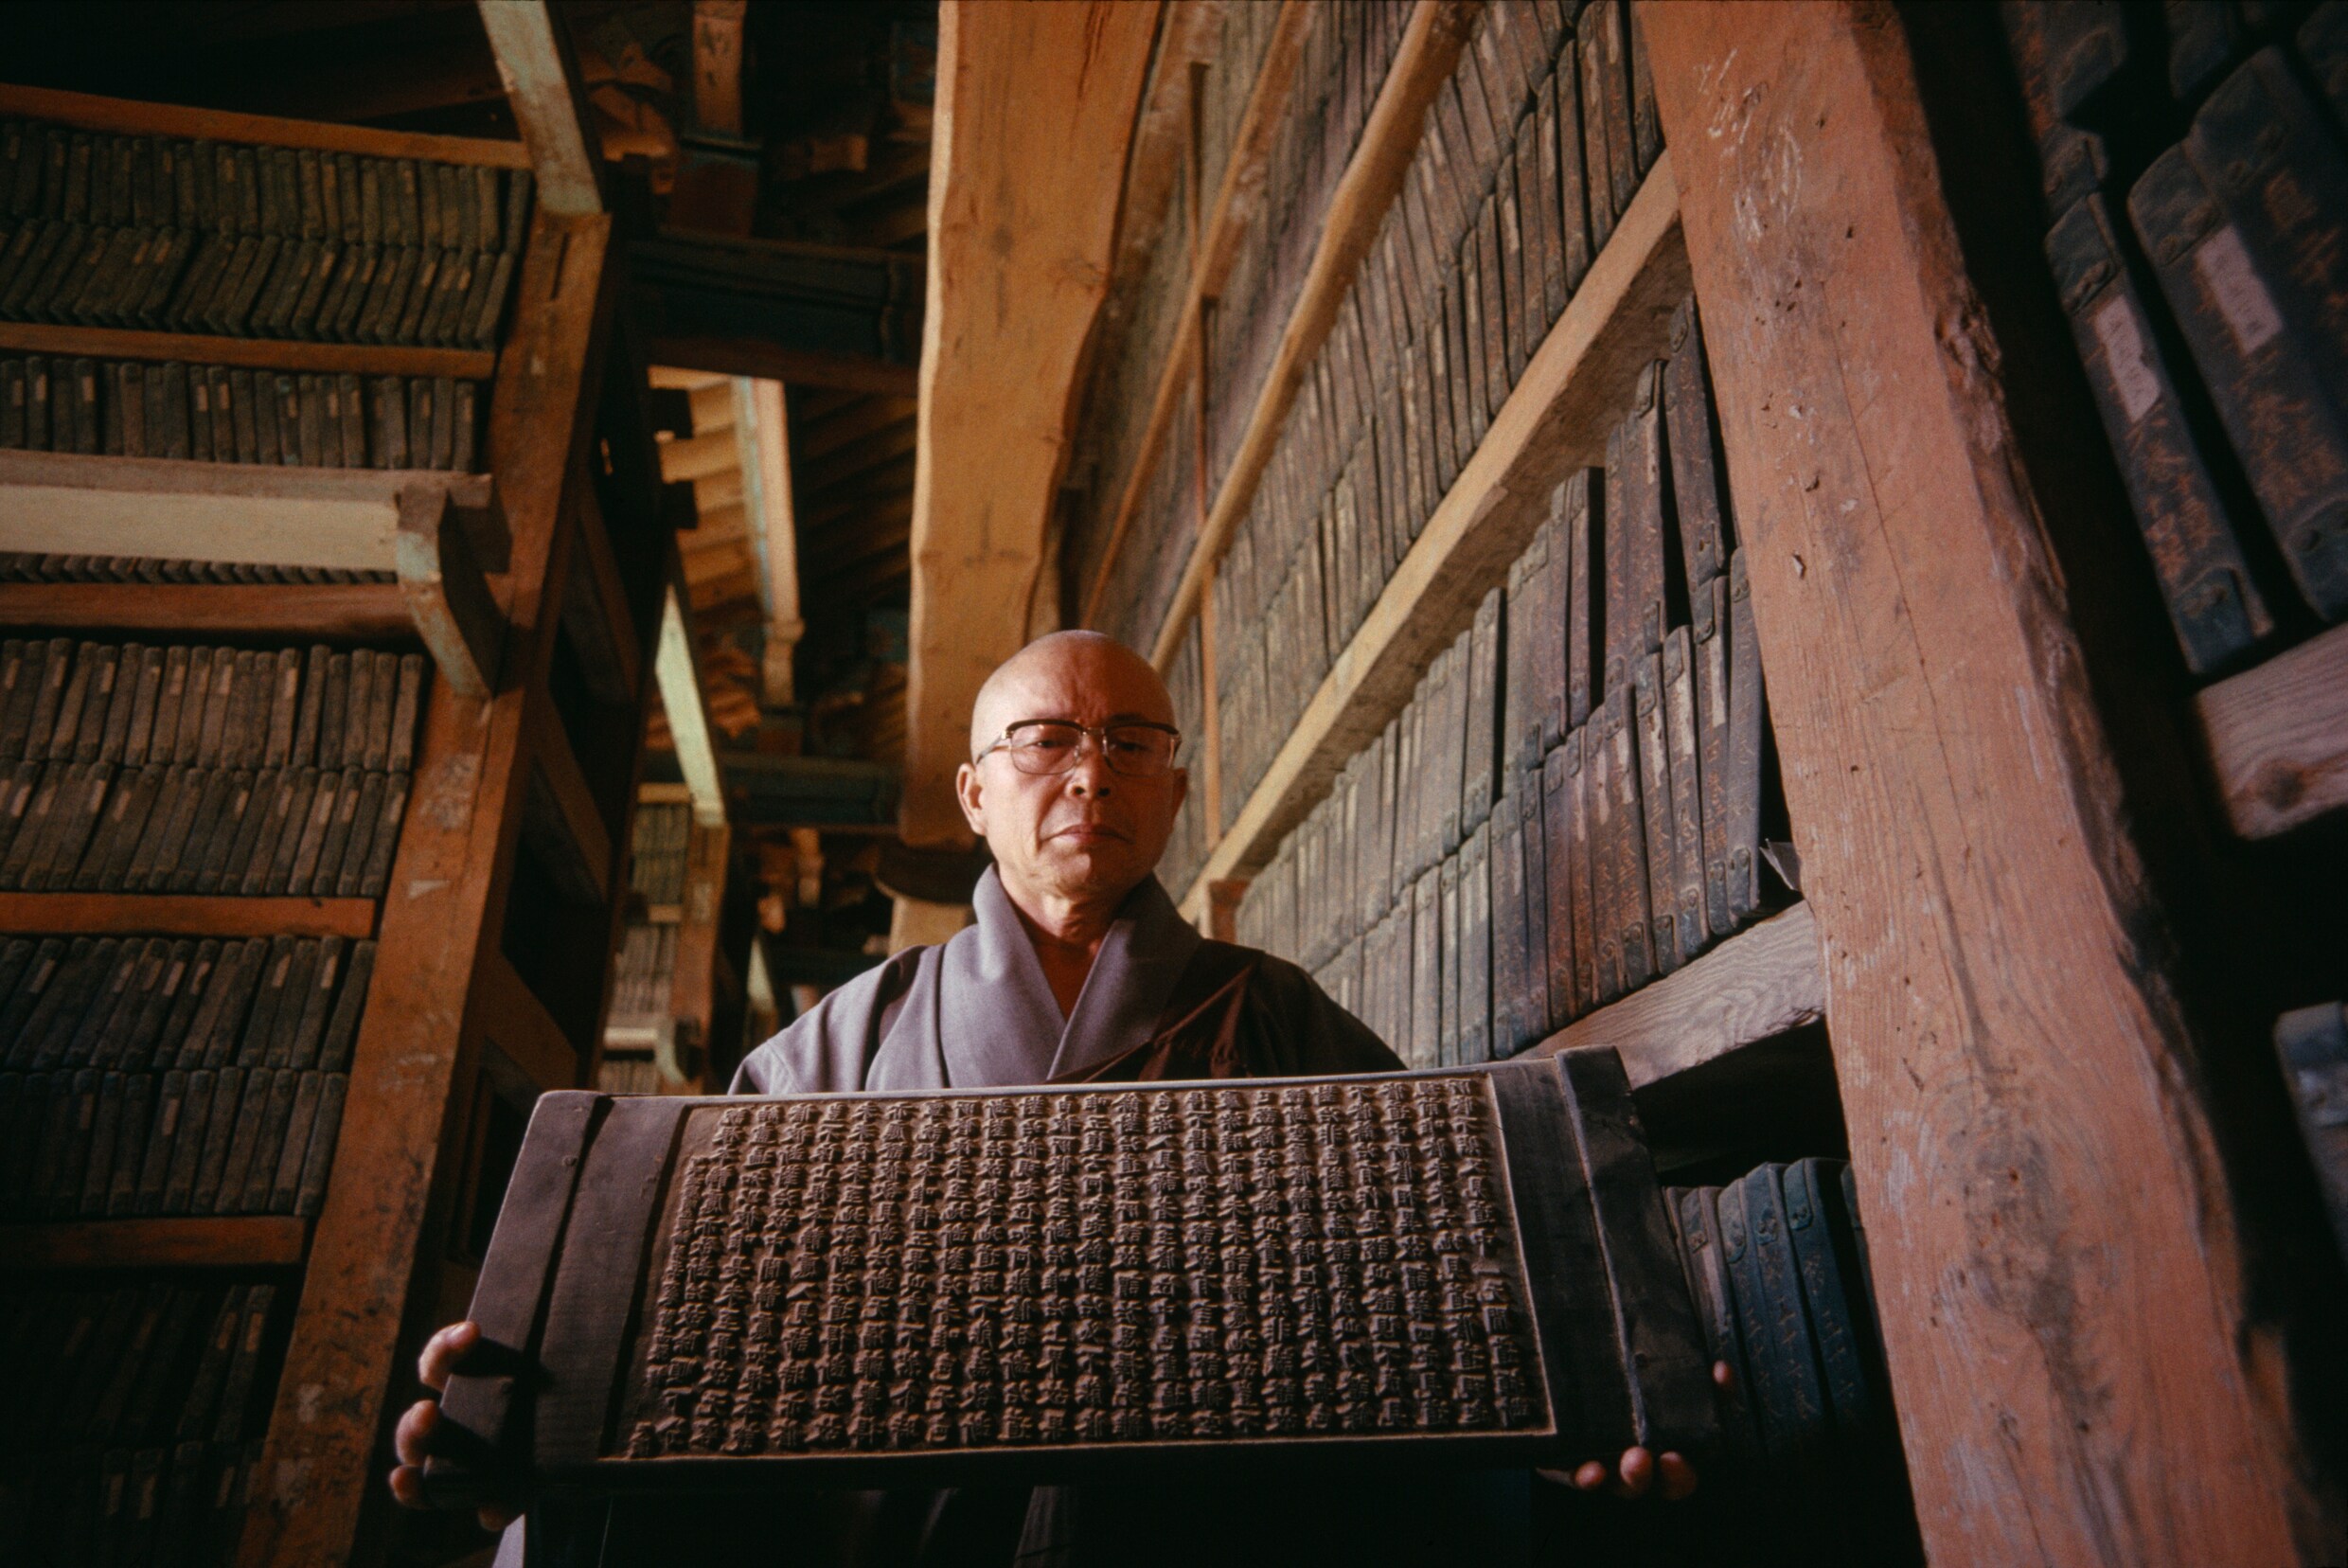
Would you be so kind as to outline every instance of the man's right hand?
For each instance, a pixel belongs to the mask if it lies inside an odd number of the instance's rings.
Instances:
[[[395,1449],[399,1462],[388,1480],[395,1498],[407,1507],[425,1507],[422,1467],[433,1451],[432,1439],[441,1416],[436,1400],[429,1399],[418,1401],[401,1416],[395,1434]],[[443,1390],[465,1356],[481,1339],[478,1325],[467,1320],[441,1328],[429,1339],[419,1356],[418,1370],[422,1382],[436,1393]],[[512,1509],[486,1504],[478,1509],[478,1521],[488,1531],[500,1532],[517,1517]]]

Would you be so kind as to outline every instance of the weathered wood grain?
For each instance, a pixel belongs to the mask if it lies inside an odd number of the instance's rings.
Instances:
[[[336,584],[0,583],[0,623],[12,628],[254,635],[336,641],[411,637],[415,630],[402,593],[395,581]]]
[[[345,151],[368,157],[418,159],[511,168],[528,168],[528,153],[523,142],[415,133],[126,99],[39,87],[0,83],[0,116],[23,117],[95,131]]]
[[[307,1248],[311,1222],[294,1216],[252,1216],[139,1219],[0,1226],[0,1270],[153,1269],[182,1267],[279,1267],[300,1264]]]
[[[488,556],[499,553],[504,533],[489,475],[411,470],[294,468],[26,451],[0,451],[0,550],[371,571],[395,570],[401,496],[427,493],[481,520]]]
[[[977,6],[955,1],[941,7],[930,218],[931,247],[920,376],[920,436],[915,473],[911,640],[901,833],[915,846],[966,842],[968,830],[951,793],[954,770],[966,757],[969,704],[987,673],[1026,640],[1037,597],[1050,588],[1043,539],[1069,449],[1071,401],[1084,343],[1105,292],[1121,177],[1158,19],[1158,5]]]
[[[1620,1054],[1633,1088],[1643,1088],[1823,1018],[1826,1000],[1815,919],[1806,903],[1799,903],[1721,942],[1683,968],[1570,1024],[1526,1053],[1539,1056],[1594,1045],[1610,1046]]]
[[[1889,5],[1641,6],[1707,337],[1788,806],[1823,950],[1832,1041],[1925,1545],[1934,1561],[2184,1564],[2293,1561],[2302,1505],[2278,1368],[2258,1364],[2236,1226],[2153,905],[2036,500],[2014,455],[1996,343],[1968,282],[1901,25]]]
[[[485,381],[493,376],[497,356],[494,350],[225,336],[21,321],[0,322],[0,351],[250,367],[287,372],[334,372]]]
[[[2196,704],[2227,821],[2236,834],[2252,839],[2276,835],[2348,805],[2348,626],[2337,627],[2252,668],[2206,687],[2197,696]]]
[[[1218,843],[1184,900],[1195,913],[1209,883],[1252,875],[1328,790],[1340,768],[1408,702],[1430,659],[1469,626],[1478,605],[1546,518],[1549,493],[1570,472],[1604,457],[1607,418],[1626,404],[1639,372],[1666,347],[1670,314],[1688,288],[1686,262],[1679,235],[1676,195],[1666,153],[1538,351],[1469,462],[1458,476],[1323,682],[1226,835]]]
[[[589,216],[603,211],[599,176],[601,147],[560,22],[545,0],[479,0],[480,14],[538,186],[537,198],[541,209],[566,217]]]
[[[373,900],[287,896],[259,897],[0,892],[0,932],[72,935],[141,935],[215,936],[335,935],[354,939],[373,935],[377,910]]]

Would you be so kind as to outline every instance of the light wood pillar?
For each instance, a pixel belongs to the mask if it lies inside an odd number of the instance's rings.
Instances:
[[[2202,1564],[2297,1562],[2307,1518],[2274,1368],[2258,1366],[2237,1234],[2185,1023],[2151,933],[2161,929],[2036,501],[2014,453],[1996,346],[1964,270],[1902,28],[1890,6],[1643,4],[1644,23],[1712,361],[1791,815],[1824,952],[1829,1021],[1925,1542],[1935,1564]]]

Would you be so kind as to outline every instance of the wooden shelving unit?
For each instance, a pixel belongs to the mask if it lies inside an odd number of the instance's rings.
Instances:
[[[601,395],[608,360],[639,376],[613,331],[619,284],[578,125],[553,117],[548,95],[515,89],[530,146],[376,132],[0,87],[0,112],[114,133],[205,138],[536,169],[540,199],[520,257],[506,351],[410,350],[0,325],[0,349],[487,379],[487,474],[311,470],[23,452],[0,453],[0,545],[12,550],[388,573],[394,579],[329,584],[96,582],[0,584],[0,618],[16,628],[211,639],[424,646],[436,656],[413,761],[414,789],[383,900],[0,894],[0,929],[46,934],[373,937],[377,949],[330,1171],[317,1217],[249,1216],[11,1226],[0,1231],[0,1269],[296,1269],[298,1302],[234,1561],[313,1568],[398,1532],[376,1458],[382,1412],[414,1362],[408,1315],[416,1301],[464,1301],[480,1204],[494,1208],[513,1138],[540,1092],[591,1081],[626,859],[660,604],[641,587],[668,581],[676,557],[640,401]],[[543,10],[518,7],[507,22],[545,31]]]
[[[1350,160],[1334,191],[1306,276],[1221,487],[1215,494],[1150,654],[1163,671],[1173,657],[1184,622],[1198,610],[1209,575],[1245,516],[1308,366],[1334,326],[1337,312],[1406,175],[1428,106],[1452,71],[1467,37],[1474,8],[1447,0],[1419,0]]]
[[[2348,806],[2348,626],[2336,627],[2251,668],[2203,689],[2195,702],[2226,820],[2238,836],[2256,840],[2280,834]]]
[[[308,1250],[312,1222],[291,1216],[266,1215],[110,1220],[76,1222],[0,1225],[0,1270],[83,1270],[178,1268],[269,1268],[300,1266]]]
[[[1202,312],[1226,281],[1240,238],[1252,218],[1250,195],[1260,188],[1274,133],[1292,88],[1310,13],[1305,0],[1282,0],[1281,11],[1251,93],[1219,185],[1212,202],[1203,205],[1196,235],[1160,236],[1160,243],[1181,242],[1192,246],[1191,275],[1158,377],[1141,443],[1123,483],[1102,560],[1085,594],[1083,618],[1089,625],[1107,592],[1115,561],[1163,450],[1177,411],[1197,374]]]
[[[1325,794],[1337,772],[1406,703],[1429,658],[1468,626],[1484,593],[1500,580],[1545,516],[1547,493],[1568,472],[1603,458],[1606,416],[1626,403],[1641,367],[1666,350],[1669,314],[1689,286],[1669,153],[1655,168],[1461,472],[1314,695],[1270,767],[1180,901],[1193,920],[1205,919],[1212,884],[1251,874],[1268,861],[1284,835]]]

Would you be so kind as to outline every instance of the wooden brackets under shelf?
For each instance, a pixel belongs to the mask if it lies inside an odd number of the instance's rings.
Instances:
[[[2348,804],[2348,626],[2340,626],[2201,691],[2196,702],[2228,822],[2236,834],[2250,839],[2272,837]]]
[[[176,560],[395,574],[411,620],[454,688],[475,698],[494,690],[507,623],[485,575],[505,570],[510,543],[490,476],[412,470],[302,469],[36,452],[0,451],[0,550],[28,553]]]

